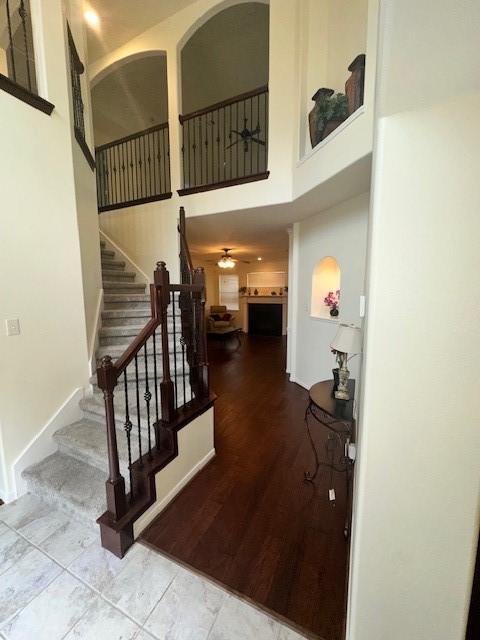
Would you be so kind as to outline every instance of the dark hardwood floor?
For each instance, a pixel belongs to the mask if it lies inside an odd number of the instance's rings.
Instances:
[[[285,342],[283,338],[246,337],[240,350],[234,351],[234,345],[211,344],[209,348],[212,388],[217,393],[215,442],[217,455],[155,520],[141,537],[148,543],[290,621],[314,637],[318,636],[327,640],[338,640],[344,637],[348,545],[343,536],[345,508],[344,476],[335,474],[337,500],[335,508],[328,503],[329,471],[321,471],[315,486],[303,482],[303,471],[312,468],[313,458],[305,433],[303,421],[308,395],[305,390],[289,381],[285,371]],[[324,437],[319,427],[312,426],[322,454]]]

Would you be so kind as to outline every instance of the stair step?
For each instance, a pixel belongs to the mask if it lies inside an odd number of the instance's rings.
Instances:
[[[132,293],[144,293],[146,289],[146,284],[143,283],[129,282],[103,281],[103,288],[105,293],[123,293],[127,294]]]
[[[95,421],[84,419],[57,430],[53,437],[58,446],[61,453],[98,469],[108,475],[108,451],[105,425]],[[120,471],[125,479],[127,492],[129,488],[128,457],[127,437],[124,430],[117,430],[117,442],[119,457]],[[131,438],[132,461],[138,460],[139,454],[138,437]],[[148,440],[142,438],[142,453],[146,452],[148,448]]]
[[[106,245],[106,242],[104,240],[100,240],[100,245],[101,249],[105,249]]]
[[[123,261],[113,259],[115,258],[110,259],[106,258],[102,258],[101,265],[102,265],[102,269],[121,270],[122,270],[126,267],[126,263]]]
[[[103,394],[95,392],[92,396],[87,396],[80,400],[80,407],[84,413],[85,418],[105,424],[105,407]],[[117,390],[114,395],[115,418],[117,428],[123,429],[126,420],[125,401],[125,394],[123,390]],[[144,437],[148,427],[146,404],[143,398],[143,387],[141,387],[139,400],[140,408],[140,424]],[[128,391],[129,408],[131,421],[136,425],[137,415],[136,392],[135,387],[131,387]],[[191,392],[188,384],[184,397],[182,385],[178,385],[178,405],[180,406],[192,399]],[[154,398],[152,390],[152,400],[150,404],[151,425],[155,421],[156,415],[156,411]]]
[[[29,491],[52,505],[65,511],[78,520],[94,525],[96,520],[106,510],[105,485],[107,474],[99,469],[77,459],[60,452],[56,452],[38,463],[29,467],[23,471],[22,476],[25,480]]]
[[[144,307],[138,307],[130,309],[109,309],[102,312],[102,326],[105,327],[124,326],[129,325],[144,325],[151,319],[151,310],[149,305]],[[177,327],[181,327],[180,309],[176,309],[176,317]],[[173,309],[169,308],[167,318],[173,318]]]
[[[111,269],[102,269],[102,277],[105,281],[109,281],[130,280],[134,280],[136,276],[136,273],[131,271],[126,271]]]
[[[101,249],[101,257],[104,258],[114,258],[115,254],[115,253],[113,250]]]
[[[150,309],[150,298],[149,294],[127,294],[111,293],[105,292],[104,297],[104,310],[119,310],[135,308],[146,308]]]

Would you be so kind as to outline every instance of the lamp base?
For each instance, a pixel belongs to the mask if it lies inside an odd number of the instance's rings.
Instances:
[[[346,366],[346,356],[342,360],[342,365],[339,370],[339,381],[338,388],[335,392],[335,398],[339,400],[343,400],[348,401],[350,398],[348,391],[348,385],[349,371]]]

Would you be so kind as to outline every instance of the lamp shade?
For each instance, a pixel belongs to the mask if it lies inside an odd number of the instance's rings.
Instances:
[[[350,355],[361,353],[362,347],[362,341],[361,330],[357,327],[341,324],[340,323],[335,337],[330,346],[335,350],[343,353],[352,354]]]

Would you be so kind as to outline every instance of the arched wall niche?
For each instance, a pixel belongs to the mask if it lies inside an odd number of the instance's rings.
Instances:
[[[190,113],[224,100],[268,84],[269,68],[269,2],[247,1],[239,2],[238,0],[219,3],[194,23],[181,39],[178,46],[179,83],[181,108],[183,114]]]
[[[168,121],[168,96],[167,59],[165,51],[148,51],[141,53],[137,53],[117,61],[106,68],[94,78],[91,95],[95,142],[97,146],[113,141]]]
[[[339,264],[335,258],[331,256],[324,256],[315,266],[312,276],[311,301],[311,316],[319,318],[332,319],[330,312],[330,307],[325,303],[325,299],[331,291],[334,294],[341,289],[341,269]]]

